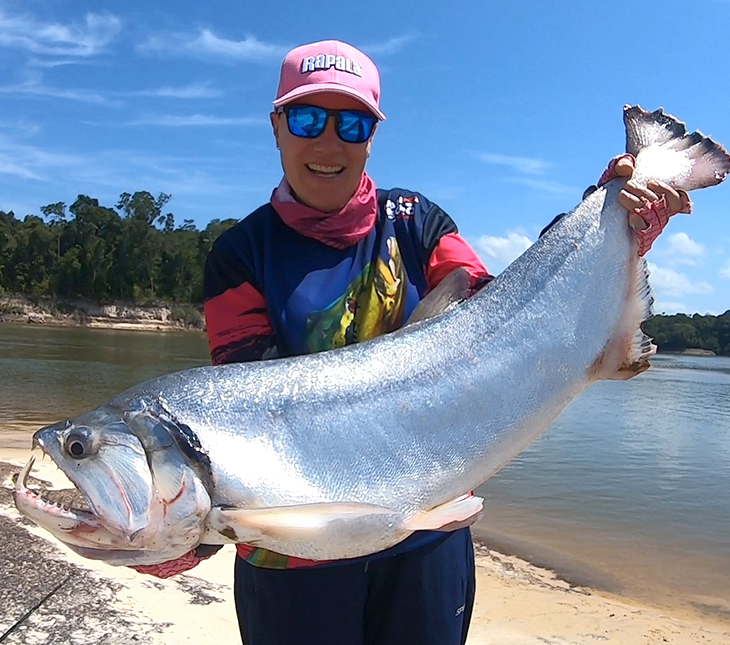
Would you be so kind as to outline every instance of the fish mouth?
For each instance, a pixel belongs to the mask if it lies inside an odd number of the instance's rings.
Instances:
[[[26,517],[47,531],[73,551],[92,559],[105,560],[109,558],[109,548],[121,552],[136,548],[131,541],[109,531],[94,512],[89,509],[88,501],[78,488],[39,492],[28,487],[28,479],[36,457],[32,456],[17,477],[14,490],[14,499],[17,509]]]
[[[65,533],[81,529],[94,530],[100,527],[99,520],[90,508],[88,500],[85,496],[75,485],[73,489],[51,490],[35,490],[28,487],[28,481],[33,466],[36,460],[36,456],[32,456],[18,475],[15,483],[14,494],[16,505],[21,512],[52,532],[59,537],[56,530],[60,530]]]
[[[133,541],[110,531],[103,523],[100,517],[90,510],[88,499],[78,488],[39,492],[28,487],[28,479],[36,458],[32,456],[17,477],[14,490],[14,500],[17,508],[22,514],[47,531],[73,551],[92,559],[108,560],[110,548],[119,553],[138,548]]]

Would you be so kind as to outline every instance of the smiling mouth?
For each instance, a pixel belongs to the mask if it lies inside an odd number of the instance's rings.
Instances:
[[[307,169],[314,174],[321,177],[325,177],[329,178],[338,176],[345,170],[345,166],[330,166],[326,165],[309,163],[310,164],[306,164]]]

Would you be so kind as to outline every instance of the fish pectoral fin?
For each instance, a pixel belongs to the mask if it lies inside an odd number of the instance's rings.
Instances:
[[[212,509],[208,516],[208,527],[204,540],[209,543],[212,539],[219,543],[240,543],[255,544],[266,538],[273,538],[281,540],[311,540],[327,531],[339,534],[358,533],[358,527],[366,526],[382,526],[400,524],[402,517],[400,513],[391,509],[371,504],[343,502],[326,502],[310,504],[254,509],[216,507]]]
[[[423,530],[439,530],[450,531],[469,526],[478,520],[482,514],[483,504],[483,498],[475,496],[471,493],[436,507],[429,511],[422,512],[410,518],[404,522],[404,528],[410,531]]]
[[[430,292],[422,299],[413,311],[406,323],[407,325],[439,315],[458,303],[468,298],[471,292],[471,276],[464,267],[459,267],[451,272]]]

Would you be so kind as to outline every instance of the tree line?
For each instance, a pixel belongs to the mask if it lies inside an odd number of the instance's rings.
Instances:
[[[68,208],[63,201],[42,206],[39,215],[28,215],[21,221],[11,212],[0,211],[0,292],[67,298],[81,297],[101,302],[120,300],[135,302],[163,301],[198,305],[203,299],[203,272],[205,260],[214,240],[223,232],[236,223],[235,219],[213,220],[200,232],[190,219],[177,226],[173,214],[164,210],[171,197],[163,192],[156,197],[145,191],[122,194],[114,208],[100,205],[98,200],[81,194]],[[730,310],[720,316],[659,315],[646,322],[643,327],[662,351],[681,351],[688,348],[703,348],[722,355],[730,355]]]
[[[68,207],[62,202],[41,206],[39,215],[29,214],[21,221],[11,212],[0,211],[0,291],[34,296],[81,297],[103,302],[122,300],[135,302],[164,301],[183,303],[201,303],[203,296],[203,269],[206,256],[216,238],[235,223],[234,219],[211,221],[203,231],[198,230],[191,219],[176,227],[173,213],[163,211],[171,196],[161,192],[156,198],[147,191],[123,194],[114,208],[100,205],[97,199],[82,194]]]
[[[718,316],[696,314],[689,316],[685,314],[665,315],[657,315],[645,322],[642,327],[648,335],[653,338],[660,351],[682,351],[689,348],[697,348],[709,350],[719,355],[730,356],[730,309],[723,314]]]

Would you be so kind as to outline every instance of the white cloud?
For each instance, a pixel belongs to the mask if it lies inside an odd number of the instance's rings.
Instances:
[[[59,169],[65,169],[75,166],[79,163],[79,158],[73,156],[51,152],[36,147],[16,143],[0,134],[0,173],[17,177],[42,181],[47,180]]]
[[[86,90],[70,89],[62,89],[45,86],[39,76],[34,75],[31,79],[19,84],[0,87],[0,93],[12,95],[26,95],[56,98],[90,103],[112,105],[118,105],[119,101],[114,101],[96,92]]]
[[[4,119],[0,118],[0,130],[4,129],[11,133],[16,137],[21,136],[33,136],[39,134],[42,130],[41,124],[26,121],[21,119]]]
[[[25,179],[32,179],[39,180],[42,178],[33,171],[18,164],[16,160],[7,158],[0,149],[0,175],[8,175]]]
[[[188,34],[167,34],[150,37],[146,42],[139,45],[138,50],[142,52],[172,55],[182,54],[199,57],[207,58],[211,57],[235,61],[244,60],[261,60],[280,59],[286,54],[289,48],[277,45],[269,44],[259,40],[254,36],[248,36],[243,40],[237,41],[218,37],[211,30],[202,28],[195,37]]]
[[[532,241],[528,237],[521,233],[510,231],[506,237],[499,237],[483,235],[476,240],[475,248],[484,261],[491,273],[495,275],[499,273],[524,252],[528,248],[532,245]]]
[[[138,150],[109,150],[88,154],[67,153],[19,143],[8,138],[0,131],[0,180],[3,174],[22,179],[30,179],[51,186],[60,186],[67,188],[70,184],[83,187],[82,192],[101,199],[106,191],[115,197],[124,190],[152,187],[151,192],[161,191],[177,196],[185,194],[198,198],[203,195],[239,194],[247,189],[238,176],[230,179],[226,176],[232,161],[228,158],[151,156]],[[10,203],[6,195],[1,195],[0,209],[14,208],[17,215],[34,210],[23,211],[19,205]],[[256,186],[256,192],[260,193],[264,187]]]
[[[206,126],[248,126],[252,125],[256,126],[268,123],[266,119],[258,117],[238,117],[232,118],[211,116],[198,114],[184,116],[168,115],[157,116],[140,119],[128,123],[128,125],[136,126],[141,125],[149,125],[175,127]]]
[[[538,190],[556,195],[572,196],[577,200],[582,194],[580,190],[573,186],[553,181],[529,178],[527,177],[516,177],[506,180],[512,183],[516,183],[530,187]]]
[[[66,24],[43,22],[32,17],[24,16],[11,17],[4,14],[0,8],[0,47],[5,47],[26,50],[38,55],[88,57],[100,53],[114,39],[121,29],[121,20],[110,14],[87,13],[83,23],[70,23]]]
[[[205,98],[212,98],[221,96],[223,92],[212,88],[204,84],[191,84],[186,86],[174,87],[165,86],[152,90],[143,90],[135,93],[135,95],[142,96],[154,96],[168,98],[190,99]]]
[[[361,49],[370,55],[389,55],[397,52],[403,49],[406,44],[416,38],[416,33],[391,38],[388,40],[381,43],[375,43],[362,46]]]
[[[654,313],[671,315],[678,313],[685,313],[688,309],[685,303],[668,301],[656,300],[653,306]]]
[[[693,282],[684,274],[671,269],[661,268],[649,262],[650,280],[652,287],[657,294],[658,301],[665,296],[682,296],[690,294],[709,294],[714,291],[713,287],[708,283],[704,281],[698,282]]]
[[[670,235],[668,239],[671,251],[687,255],[700,257],[706,255],[706,250],[703,245],[694,241],[684,232],[681,232]]]
[[[728,259],[720,271],[720,276],[723,278],[730,279],[730,259]]]
[[[701,265],[701,259],[707,255],[707,250],[703,245],[693,240],[684,232],[672,234],[668,238],[668,254],[671,262],[675,264],[683,264],[696,266]]]
[[[539,159],[533,158],[506,155],[494,153],[476,153],[476,157],[480,160],[486,163],[507,166],[521,173],[532,175],[543,175],[553,164]]]

